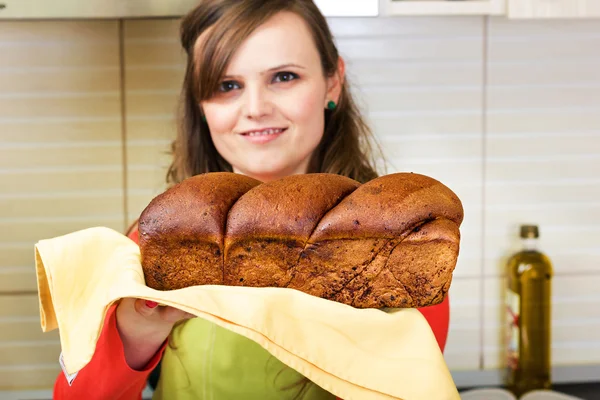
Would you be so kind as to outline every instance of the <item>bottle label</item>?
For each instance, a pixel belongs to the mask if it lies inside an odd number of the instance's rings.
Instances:
[[[509,289],[506,294],[507,324],[507,365],[509,369],[516,370],[519,362],[519,328],[520,318],[519,314],[520,306],[520,295]]]

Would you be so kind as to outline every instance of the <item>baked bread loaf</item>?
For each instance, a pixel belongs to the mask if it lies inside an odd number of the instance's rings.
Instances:
[[[382,176],[364,184],[339,175],[322,173],[295,175],[266,183],[235,173],[218,172],[198,175],[187,179],[154,198],[142,213],[139,220],[141,261],[147,285],[158,290],[171,290],[196,285],[239,285],[257,287],[286,287],[360,308],[403,307],[420,307],[440,303],[448,291],[458,256],[463,209],[459,198],[448,188],[438,181],[420,174],[399,173]]]

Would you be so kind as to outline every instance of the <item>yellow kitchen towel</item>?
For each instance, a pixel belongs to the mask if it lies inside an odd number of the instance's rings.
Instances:
[[[95,227],[38,242],[35,247],[36,263],[42,330],[48,331],[58,328],[67,374],[79,371],[91,360],[108,308],[120,299],[127,297],[143,298],[182,309],[255,341],[280,360],[330,392],[346,400],[359,399],[447,400],[460,398],[454,383],[430,327],[417,309],[398,309],[385,312],[373,309],[360,309],[308,295],[292,289],[235,287],[213,285],[191,287],[170,291],[157,291],[146,286],[141,265],[139,247],[125,235],[105,227]]]

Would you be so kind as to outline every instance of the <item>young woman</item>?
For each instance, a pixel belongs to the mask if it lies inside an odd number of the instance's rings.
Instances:
[[[337,50],[325,19],[311,0],[205,0],[184,18],[181,27],[181,42],[189,57],[182,95],[181,129],[174,143],[174,158],[167,180],[172,184],[194,175],[214,171],[230,171],[250,176],[265,182],[293,174],[316,172],[336,173],[364,182],[377,177],[370,145],[371,135],[352,98],[345,76],[345,65]],[[336,399],[331,395],[281,363],[254,342],[176,309],[137,299],[124,299],[110,309],[94,355],[90,363],[69,383],[62,373],[55,383],[54,399],[139,399],[149,374],[161,360],[161,373],[155,399]],[[443,350],[447,334],[449,313],[447,301],[422,310]],[[133,229],[129,236],[137,241],[137,231]]]

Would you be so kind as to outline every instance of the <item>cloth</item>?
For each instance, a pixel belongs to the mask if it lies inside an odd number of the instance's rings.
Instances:
[[[459,395],[431,329],[422,314],[416,309],[379,310],[369,309],[361,310],[285,288],[254,288],[211,285],[191,287],[172,291],[157,291],[145,286],[138,246],[125,236],[108,228],[97,227],[38,242],[35,248],[41,323],[44,332],[59,328],[65,369],[69,373],[77,372],[91,360],[109,307],[121,298],[132,297],[143,298],[182,309],[256,342],[275,357],[329,392],[346,400],[391,399],[460,399]]]

